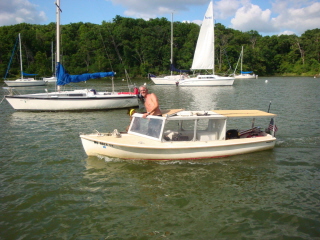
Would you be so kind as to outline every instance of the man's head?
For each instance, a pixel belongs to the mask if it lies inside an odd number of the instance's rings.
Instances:
[[[146,86],[144,85],[143,85],[139,87],[139,91],[142,96],[144,97],[148,94],[148,90]]]

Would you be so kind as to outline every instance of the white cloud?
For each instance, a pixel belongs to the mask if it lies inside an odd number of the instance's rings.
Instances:
[[[204,20],[194,20],[191,22],[199,25],[201,25],[203,21]],[[189,22],[190,22],[190,21],[189,20]]]
[[[44,12],[42,11],[38,11],[36,7],[36,5],[32,4],[27,0],[1,0],[0,3],[0,26],[7,25],[11,25],[18,24],[23,22],[30,23],[36,23],[36,24],[40,22],[46,21],[46,16]]]
[[[295,35],[295,33],[291,31],[284,31],[280,33],[279,32],[278,36],[283,35]]]
[[[271,11],[270,9],[262,10],[258,5],[250,4],[252,3],[247,3],[246,5],[238,9],[233,19],[231,19],[232,28],[243,31],[257,30],[259,32],[273,32],[278,30],[275,27],[270,24],[271,15]]]
[[[240,1],[238,0],[221,0],[215,2],[215,18],[219,18],[224,19],[234,16],[234,15],[239,7],[240,7]]]
[[[263,35],[278,34],[289,34],[294,33],[298,35],[309,29],[319,28],[320,18],[320,4],[319,0],[257,0],[216,0],[214,3],[215,19],[228,27],[243,31],[255,30]],[[194,7],[207,5],[210,0],[106,0],[124,6],[127,10],[124,14],[129,17],[137,17],[147,19],[166,15],[174,12],[177,14],[190,11]],[[184,19],[183,22],[193,22],[200,25],[202,22],[202,18],[193,20],[190,15],[190,19]],[[260,5],[253,4],[255,2]]]
[[[210,2],[207,0],[106,0],[114,3],[112,4],[124,6],[124,7],[129,10],[125,11],[125,15],[129,17],[149,19],[149,18],[153,18],[174,12],[179,13],[177,12],[189,11],[189,7],[196,6],[206,5]]]
[[[252,4],[249,0],[243,0],[241,3],[242,7],[238,8],[234,16],[231,20],[231,28],[243,31],[255,30],[263,34],[291,34],[293,33],[299,35],[309,29],[319,28],[320,18],[320,2],[313,0],[275,0],[272,4],[272,9],[268,9],[263,10],[257,5]]]
[[[320,27],[320,2],[316,2],[306,7],[294,8],[293,7],[289,8],[285,8],[278,16],[272,19],[272,23],[276,28],[293,31],[299,34],[301,34],[305,31],[309,29],[313,29],[318,28]]]

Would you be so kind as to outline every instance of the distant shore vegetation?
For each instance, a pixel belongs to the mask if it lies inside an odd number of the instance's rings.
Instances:
[[[171,22],[164,18],[158,18],[147,20],[122,17],[117,15],[111,23],[103,21],[101,24],[83,23],[84,22],[66,24],[61,26],[61,61],[70,74],[78,74],[90,72],[113,71],[117,72],[117,77],[125,77],[125,68],[131,77],[146,77],[148,73],[158,75],[170,73],[171,43]],[[243,32],[228,28],[217,22],[215,29],[215,70],[217,74],[229,75],[233,73],[236,67],[238,74],[240,69],[238,62],[242,45],[244,48],[243,71],[251,71],[260,76],[314,76],[320,74],[320,29],[307,30],[300,36],[294,35],[262,36],[256,31]],[[0,73],[4,76],[13,51],[17,36],[21,33],[22,43],[22,52],[24,72],[37,74],[44,77],[52,75],[52,64],[55,60],[55,54],[52,55],[51,46],[53,42],[55,53],[56,24],[40,25],[22,23],[20,24],[0,27]],[[190,69],[200,27],[195,23],[173,22],[173,65],[179,69]],[[17,46],[7,78],[14,78],[20,75],[19,47]]]

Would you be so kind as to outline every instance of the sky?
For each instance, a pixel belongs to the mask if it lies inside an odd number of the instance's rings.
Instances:
[[[226,27],[242,31],[243,32],[253,30],[257,31],[264,36],[268,35],[295,34],[299,36],[307,30],[310,29],[320,28],[320,0],[214,0],[214,8],[215,22],[223,24]],[[61,24],[65,24],[81,22],[89,22],[99,24],[103,21],[112,22],[113,18],[117,15],[124,17],[149,19],[152,18],[160,18],[164,17],[170,20],[173,12],[173,20],[182,22],[186,21],[196,23],[200,25],[203,19],[210,0],[60,0],[60,5],[62,12],[60,17]],[[23,22],[34,24],[48,24],[56,21],[56,13],[55,0],[0,0],[0,26],[4,26],[18,24]]]

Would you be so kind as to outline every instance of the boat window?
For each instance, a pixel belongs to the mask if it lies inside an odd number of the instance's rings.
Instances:
[[[132,133],[136,133],[140,135],[143,135],[159,139],[163,123],[163,119],[161,118],[146,118],[134,117],[129,130]]]
[[[194,131],[194,128],[195,120],[183,120],[185,121],[180,121],[179,126],[179,130],[186,131]]]
[[[85,96],[85,94],[79,93],[74,93],[72,94],[68,94],[68,96],[73,97]]]
[[[199,119],[197,125],[197,130],[205,130],[207,131],[209,127],[208,124],[208,119]],[[211,120],[211,124],[212,126],[212,122]]]
[[[163,138],[166,141],[192,141],[194,138],[194,128],[195,120],[175,120],[173,121],[167,121],[166,126],[165,124]]]

